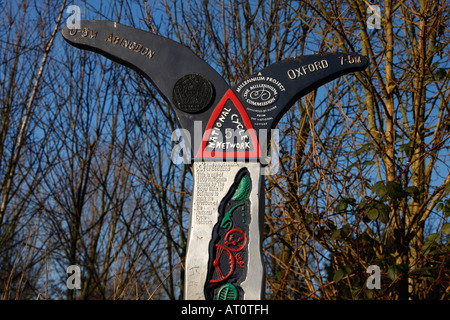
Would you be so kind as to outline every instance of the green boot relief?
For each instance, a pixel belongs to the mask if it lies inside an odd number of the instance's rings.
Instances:
[[[248,196],[250,191],[250,179],[246,176],[244,176],[241,180],[231,200],[243,200],[247,199]]]

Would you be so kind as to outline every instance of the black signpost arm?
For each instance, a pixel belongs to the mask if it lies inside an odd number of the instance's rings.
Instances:
[[[261,156],[258,146],[265,144],[272,130],[281,118],[298,99],[322,85],[345,74],[363,70],[369,64],[366,57],[351,53],[347,54],[341,53],[303,56],[284,60],[269,66],[237,84],[231,88],[221,76],[208,64],[185,46],[172,40],[141,30],[122,25],[114,21],[81,21],[81,29],[69,29],[65,27],[62,31],[63,38],[74,46],[99,53],[117,62],[134,69],[152,82],[176,113],[180,126],[190,132],[191,149],[194,160],[209,160],[229,158],[259,160]],[[212,140],[208,133],[219,133],[223,137],[228,137],[231,131],[240,149],[225,143],[225,138],[220,142]],[[202,125],[204,142],[194,141],[195,134],[194,125],[196,121]],[[224,109],[238,112],[239,118],[223,117]],[[241,130],[249,131],[248,140],[239,140],[240,136],[236,133]],[[217,119],[225,119],[217,125],[214,123]]]

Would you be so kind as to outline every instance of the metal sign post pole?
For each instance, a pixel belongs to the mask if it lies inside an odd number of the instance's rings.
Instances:
[[[264,271],[261,253],[261,228],[264,211],[264,203],[261,167],[260,163],[228,162],[193,162],[194,185],[185,276],[186,282],[184,295],[190,299],[261,299],[264,294]]]

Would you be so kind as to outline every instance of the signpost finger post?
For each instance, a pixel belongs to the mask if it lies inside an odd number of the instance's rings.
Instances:
[[[231,87],[216,71],[187,47],[164,37],[109,21],[80,21],[79,29],[63,28],[62,33],[65,40],[79,48],[96,52],[133,69],[147,78],[173,108],[182,131],[185,148],[190,150],[192,155],[194,183],[187,254],[185,262],[185,299],[200,300],[204,299],[233,300],[264,299],[264,269],[262,255],[262,223],[264,215],[264,178],[265,152],[271,132],[281,118],[298,99],[326,83],[351,72],[364,70],[368,64],[367,58],[353,53],[337,53],[302,56],[284,60],[266,67]]]

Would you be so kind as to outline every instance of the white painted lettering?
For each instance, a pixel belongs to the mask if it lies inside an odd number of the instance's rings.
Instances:
[[[305,65],[301,66],[298,68],[290,69],[287,71],[287,75],[289,79],[294,80],[309,73],[315,72],[319,70],[328,68],[328,64],[327,60],[322,60],[320,61],[316,61],[312,63]]]

